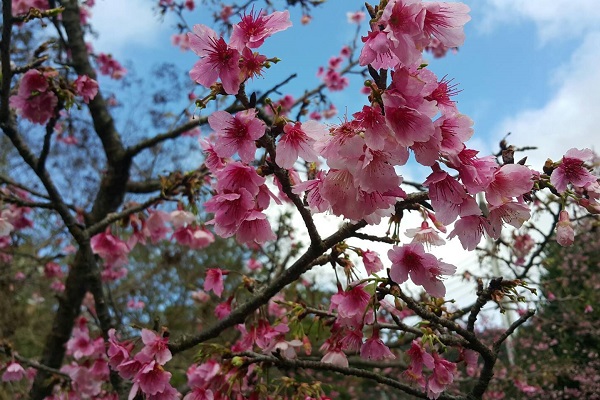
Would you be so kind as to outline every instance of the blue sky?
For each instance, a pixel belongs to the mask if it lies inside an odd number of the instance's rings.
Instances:
[[[495,150],[499,140],[508,131],[513,132],[509,140],[518,145],[537,145],[545,149],[530,153],[531,164],[537,166],[549,156],[557,160],[569,147],[587,147],[600,148],[600,136],[596,127],[596,110],[600,101],[600,11],[595,0],[554,0],[551,4],[543,0],[466,0],[472,11],[472,19],[466,26],[466,42],[458,53],[439,60],[431,60],[430,68],[440,77],[446,75],[457,83],[462,91],[457,97],[460,110],[475,121],[475,134],[471,146],[484,151]],[[268,39],[261,51],[268,56],[276,56],[284,60],[266,73],[264,81],[256,81],[259,86],[279,81],[294,71],[300,75],[288,88],[290,92],[298,94],[305,88],[319,84],[315,75],[319,65],[325,65],[330,56],[337,54],[342,46],[352,39],[356,27],[347,22],[346,12],[362,9],[362,1],[330,0],[314,11],[312,23],[304,27],[300,23],[298,10],[292,10],[293,27]],[[185,54],[169,45],[174,24],[172,18],[160,22],[149,7],[147,0],[99,0],[94,10],[93,24],[100,35],[94,46],[99,51],[111,52],[122,61],[133,62],[140,71],[152,64],[167,60],[176,62],[184,68],[191,68],[197,57],[192,54]],[[332,94],[342,114],[346,105],[350,114],[363,104],[363,97],[356,93],[361,82],[354,80],[354,87],[344,92]],[[198,8],[187,15],[189,24],[207,22],[207,9]]]

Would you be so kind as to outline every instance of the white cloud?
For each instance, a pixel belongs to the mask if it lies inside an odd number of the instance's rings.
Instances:
[[[111,53],[118,58],[127,55],[127,49],[136,46],[147,48],[154,48],[165,45],[159,39],[165,36],[171,25],[168,20],[162,21],[152,8],[147,0],[98,0],[92,10],[92,16],[91,23],[94,30],[99,34],[98,38],[93,40],[94,49],[99,52]]]
[[[557,39],[578,37],[596,29],[600,26],[600,9],[598,0],[502,0],[485,0],[480,4],[484,17],[481,27],[486,30],[491,30],[505,24],[525,20],[530,20],[534,22],[537,28],[540,39],[544,42]]]
[[[600,104],[600,42],[600,32],[594,32],[587,35],[580,46],[572,55],[570,60],[558,69],[550,83],[558,88],[552,98],[542,108],[525,110],[503,121],[495,131],[496,138],[500,138],[508,131],[513,132],[509,142],[519,145],[537,145],[541,150],[531,153],[528,163],[539,168],[548,156],[556,161],[561,158],[565,151],[572,147],[582,148],[587,147],[600,151],[600,132],[598,120],[598,108]]]

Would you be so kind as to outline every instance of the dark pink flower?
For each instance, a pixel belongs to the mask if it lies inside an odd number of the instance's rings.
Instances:
[[[172,355],[168,347],[168,337],[163,337],[157,333],[148,329],[142,329],[141,335],[144,346],[140,352],[150,358],[154,358],[159,365],[163,365],[171,359]]]
[[[58,102],[58,98],[50,88],[46,76],[38,70],[32,69],[24,74],[21,80],[17,94],[11,96],[9,100],[10,106],[16,110],[23,117],[34,123],[45,124],[55,113],[55,108]]]
[[[256,110],[252,108],[237,113],[233,116],[227,112],[223,111],[214,111],[208,118],[209,125],[215,131],[217,136],[215,141],[214,148],[217,155],[222,158],[226,157],[230,157],[237,152],[243,162],[248,163],[254,159],[256,148],[255,141],[265,134],[265,123],[256,117]]]
[[[401,246],[395,246],[388,251],[388,256],[392,264],[390,271],[390,278],[397,283],[402,283],[408,280],[409,274],[411,279],[415,284],[420,285],[432,296],[437,297],[443,297],[446,291],[445,287],[440,278],[441,275],[450,275],[456,270],[456,266],[442,262],[432,255],[425,252],[422,244],[417,242]]]
[[[219,268],[209,268],[206,272],[206,277],[204,283],[204,290],[208,292],[212,290],[216,295],[220,297],[224,289],[223,275],[223,271]]]
[[[218,304],[215,308],[214,313],[216,317],[220,320],[221,320],[227,317],[231,312],[232,306],[232,302],[234,298],[235,297],[231,296],[227,300],[223,302]]]
[[[513,197],[518,197],[530,191],[533,186],[532,173],[528,167],[517,164],[506,164],[495,171],[493,179],[485,190],[487,202],[493,206],[497,206],[507,202]]]
[[[395,355],[390,351],[389,347],[385,345],[381,339],[380,339],[378,330],[374,330],[372,337],[370,338],[361,346],[360,353],[361,358],[370,360],[374,360],[395,359]]]
[[[142,392],[147,395],[154,395],[162,392],[166,389],[172,374],[164,370],[160,364],[153,360],[146,364],[136,375],[134,379],[134,384],[131,390],[130,396],[131,398],[131,393],[136,393],[140,388]]]
[[[241,52],[246,46],[251,49],[258,48],[263,44],[265,39],[278,32],[285,30],[291,26],[289,11],[276,11],[268,15],[264,15],[260,12],[256,13],[252,12],[248,14],[243,15],[241,21],[233,26],[233,30],[230,42],[232,47]]]
[[[231,94],[237,94],[241,83],[239,62],[240,58],[240,54],[238,50],[227,45],[223,38],[218,36],[213,30],[205,25],[198,24],[193,26],[193,32],[188,33],[190,43],[190,47],[198,56],[202,57],[194,66],[190,72],[190,77],[196,82],[206,87],[210,87],[220,78],[226,93]]]
[[[286,124],[284,127],[284,133],[281,137],[277,146],[277,151],[275,161],[281,167],[287,169],[292,168],[298,157],[302,157],[305,161],[314,162],[318,160],[318,156],[316,152],[313,148],[315,141],[311,136],[307,135],[306,130],[310,131],[313,137],[312,131],[317,130],[326,131],[326,127],[314,121],[308,121],[303,124],[299,122],[292,124]]]
[[[75,89],[76,94],[83,98],[84,103],[88,104],[90,100],[93,100],[98,92],[98,84],[95,80],[90,78],[86,75],[79,76],[74,83]]]
[[[577,187],[583,187],[589,184],[596,182],[596,177],[593,176],[585,166],[585,162],[590,160],[594,157],[594,153],[589,149],[577,150],[579,149],[572,148],[566,152],[559,166],[551,174],[550,180],[558,192],[563,193],[567,188],[568,183],[570,183]]]

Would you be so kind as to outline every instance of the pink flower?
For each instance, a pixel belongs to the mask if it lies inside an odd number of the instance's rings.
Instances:
[[[171,377],[171,373],[164,370],[160,364],[153,360],[144,366],[136,375],[134,379],[134,383],[130,393],[130,398],[132,398],[131,393],[137,393],[138,389],[141,389],[144,394],[149,395],[154,395],[163,392],[166,388]]]
[[[321,362],[329,364],[336,365],[340,367],[348,367],[349,363],[347,358],[344,352],[339,349],[334,349],[329,351],[322,357]]]
[[[109,267],[119,267],[128,263],[128,254],[130,250],[126,243],[112,234],[108,228],[105,232],[93,236],[90,241],[93,253],[99,255]]]
[[[493,179],[485,190],[487,202],[493,206],[497,206],[509,201],[511,197],[518,197],[530,191],[533,186],[532,173],[528,167],[517,164],[506,164],[495,171]]]
[[[25,370],[20,364],[15,361],[11,361],[8,365],[5,371],[2,376],[2,382],[18,381],[24,378],[26,374]]]
[[[359,24],[365,19],[365,13],[362,11],[357,11],[355,12],[347,12],[347,15],[348,23],[352,23]]]
[[[200,227],[196,226],[188,226],[177,229],[173,234],[173,238],[181,245],[187,246],[192,249],[201,249],[206,247],[213,243],[215,239],[213,234],[205,228]]]
[[[248,163],[254,159],[256,148],[255,141],[265,134],[265,123],[256,117],[256,110],[252,108],[238,113],[233,116],[227,112],[223,111],[214,111],[208,118],[209,125],[216,132],[217,136],[214,146],[214,150],[219,157],[230,157],[237,152],[243,162]]]
[[[274,240],[277,238],[275,234],[272,230],[271,226],[264,213],[256,210],[253,210],[245,216],[238,229],[236,235],[236,239],[241,243],[250,243],[263,244],[268,241]]]
[[[89,101],[93,100],[98,92],[98,84],[95,80],[90,78],[86,75],[79,76],[74,83],[75,89],[76,94],[83,98],[84,103],[89,103]]]
[[[264,42],[265,39],[278,32],[285,30],[292,26],[288,10],[282,12],[277,11],[265,16],[260,13],[252,13],[243,15],[241,21],[233,26],[233,30],[230,42],[232,47],[241,52],[245,46],[251,49],[260,47]]]
[[[413,238],[412,243],[416,242],[423,243],[427,245],[434,245],[438,246],[443,245],[446,243],[433,228],[430,227],[426,221],[423,221],[420,228],[408,229],[405,233],[406,237]]]
[[[360,354],[361,358],[370,360],[374,360],[395,359],[395,356],[379,337],[379,330],[374,330],[372,337],[368,339],[362,346],[360,350]]]
[[[13,15],[25,14],[29,12],[30,8],[35,8],[40,10],[44,10],[48,9],[48,0],[12,0],[12,11]]]
[[[7,218],[4,218],[0,213],[0,237],[4,237],[9,236],[12,231],[13,231],[14,227],[13,225],[9,223]]]
[[[446,291],[445,287],[440,279],[440,275],[450,275],[456,270],[455,266],[440,261],[434,256],[425,252],[422,243],[411,243],[401,247],[395,246],[388,251],[388,256],[392,264],[389,277],[397,283],[402,283],[408,280],[409,274],[411,279],[415,284],[420,285],[432,296],[437,297],[443,297]]]
[[[44,124],[55,114],[55,110],[58,100],[56,96],[49,86],[46,76],[38,70],[32,69],[26,72],[21,79],[18,91],[16,95],[12,95],[9,100],[10,106],[16,110],[23,117],[34,123]]]
[[[114,328],[111,328],[108,333],[108,340],[109,346],[107,352],[109,359],[109,363],[112,368],[115,369],[130,358],[131,351],[133,348],[133,343],[127,342],[119,342],[116,336],[116,332]]]
[[[113,79],[117,80],[122,78],[126,74],[127,70],[116,60],[109,54],[101,53],[97,55],[96,60],[100,73],[104,75],[109,75]]]
[[[171,359],[172,355],[168,347],[168,337],[163,337],[157,333],[148,329],[142,329],[141,335],[144,346],[140,352],[150,358],[154,358],[159,365],[163,365]]]
[[[433,369],[433,373],[429,378],[427,382],[427,391],[429,399],[437,399],[441,393],[449,385],[453,382],[454,376],[457,370],[456,364],[444,359],[435,352],[433,352],[434,365]]]
[[[566,152],[559,166],[551,174],[550,180],[558,192],[562,193],[566,191],[568,183],[572,183],[575,187],[583,187],[589,184],[596,182],[596,178],[591,174],[585,166],[585,162],[590,160],[594,157],[594,153],[589,149],[577,150],[579,149],[572,148]]]
[[[217,190],[220,192],[239,192],[241,188],[246,189],[252,196],[256,196],[260,190],[260,186],[265,183],[265,178],[258,175],[256,171],[253,167],[237,162],[233,162],[228,164],[222,169],[215,174],[217,179]]]
[[[232,306],[232,302],[234,298],[235,297],[231,296],[227,300],[223,302],[218,304],[215,308],[214,313],[216,317],[220,320],[221,320],[227,317],[231,312]]]
[[[148,210],[149,216],[146,222],[145,226],[147,235],[154,244],[166,237],[170,230],[165,224],[171,220],[170,215],[165,212],[157,210]]]
[[[278,165],[283,168],[288,169],[292,168],[299,156],[306,161],[313,162],[318,161],[318,156],[313,147],[315,141],[311,136],[316,135],[312,132],[316,130],[326,131],[325,127],[315,121],[308,121],[303,124],[299,122],[293,124],[286,124],[284,127],[284,133],[281,137],[277,146],[277,151],[275,160]],[[309,137],[306,131],[311,132]]]
[[[424,2],[423,4],[426,10],[423,28],[425,35],[436,37],[445,47],[457,47],[462,45],[465,39],[464,26],[471,18],[468,14],[471,9],[465,4],[461,3],[439,2]]]
[[[380,259],[378,253],[370,250],[362,250],[362,260],[368,275],[372,275],[373,273],[378,272],[384,269],[383,264]]]
[[[227,45],[223,38],[218,36],[212,29],[204,25],[198,24],[193,26],[193,32],[188,33],[190,43],[190,47],[198,56],[202,57],[194,66],[190,72],[190,77],[196,82],[206,87],[210,87],[220,78],[222,82],[225,92],[229,94],[237,94],[241,82],[240,75],[241,70],[239,66],[240,54],[238,50]]]
[[[571,246],[574,242],[574,232],[569,216],[568,212],[566,210],[562,210],[559,215],[559,218],[556,229],[556,235],[557,241],[561,246],[566,247]]]
[[[462,217],[455,223],[453,231],[448,235],[448,239],[452,239],[453,237],[458,236],[462,246],[466,250],[471,251],[475,249],[479,243],[484,232],[491,230],[491,227],[489,221],[480,215],[470,215],[468,216]]]
[[[219,194],[204,203],[205,211],[215,214],[214,222],[216,234],[222,237],[230,237],[237,231],[242,222],[254,207],[254,202],[251,194],[244,188],[240,188],[237,193],[231,193]]]
[[[212,290],[219,298],[224,290],[223,273],[224,271],[219,268],[209,268],[206,272],[206,277],[204,283],[204,290],[208,292]]]

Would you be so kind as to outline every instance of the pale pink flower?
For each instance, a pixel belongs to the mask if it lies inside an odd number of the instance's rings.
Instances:
[[[189,37],[186,33],[183,33],[179,34],[173,34],[171,37],[171,42],[173,46],[178,47],[183,51],[186,51],[190,49],[190,42]]]
[[[348,367],[349,363],[347,358],[345,354],[342,350],[338,349],[334,349],[329,351],[322,357],[321,362],[334,365],[341,367]]]
[[[422,243],[428,245],[434,245],[438,246],[443,245],[446,243],[433,228],[431,228],[427,222],[423,221],[420,228],[414,228],[408,229],[405,233],[406,236],[413,239],[412,242],[417,242]]]
[[[236,235],[237,241],[241,243],[250,243],[263,244],[268,241],[274,240],[277,238],[271,227],[270,223],[266,218],[265,214],[256,210],[251,210],[244,218],[244,219],[239,226]]]
[[[14,230],[14,225],[10,224],[7,218],[4,218],[0,213],[0,237],[4,237],[9,236],[12,231]]]
[[[200,289],[196,290],[197,291],[192,292],[191,297],[194,301],[201,303],[202,303],[206,302],[210,300],[210,295],[206,292]]]
[[[348,23],[360,24],[364,20],[366,16],[364,12],[362,11],[357,11],[353,12],[346,12]]]
[[[597,178],[593,176],[585,166],[585,162],[590,160],[594,157],[594,153],[589,149],[580,150],[573,148],[566,152],[559,166],[551,174],[550,180],[558,192],[562,193],[566,191],[568,183],[570,183],[577,187],[583,187],[589,184],[596,182]]]
[[[241,71],[239,65],[240,55],[239,51],[231,47],[209,27],[201,24],[198,24],[193,26],[193,32],[188,33],[190,43],[190,47],[198,56],[202,57],[194,66],[190,72],[190,77],[196,82],[206,87],[210,87],[220,78],[226,93],[231,94],[237,94],[241,83],[240,74]]]
[[[498,206],[494,206],[489,209],[489,214],[488,218],[490,223],[490,228],[486,231],[492,238],[497,239],[500,237],[501,229],[504,222],[518,229],[522,226],[524,222],[530,219],[531,215],[529,207],[525,204],[511,201]]]
[[[173,238],[180,244],[188,247],[192,249],[201,249],[205,248],[215,241],[215,239],[213,234],[205,228],[197,226],[187,226],[175,230],[173,234]]]
[[[388,35],[384,32],[379,30],[368,32],[367,36],[362,38],[364,45],[359,56],[359,62],[361,66],[365,66],[371,64],[375,69],[379,69],[383,68],[388,69],[395,68],[399,63],[399,58],[393,53],[394,43],[388,39]]]
[[[230,157],[237,152],[243,162],[248,163],[254,159],[256,148],[255,141],[265,134],[265,123],[256,117],[256,109],[252,108],[237,113],[233,116],[227,112],[223,111],[214,111],[208,118],[209,125],[216,132],[217,136],[214,146],[215,153],[221,158]]]
[[[268,15],[264,15],[260,12],[256,13],[252,12],[248,14],[243,15],[241,21],[233,26],[233,30],[230,42],[232,47],[240,51],[245,47],[252,49],[260,47],[264,42],[265,39],[276,33],[287,29],[292,26],[290,19],[289,11],[276,11]]]
[[[426,35],[436,37],[445,47],[457,47],[462,45],[465,39],[464,26],[471,18],[468,14],[470,9],[466,4],[450,2],[424,2],[423,4],[426,10],[423,28]]]
[[[25,370],[20,364],[15,361],[11,361],[8,365],[2,376],[2,381],[5,382],[18,381],[24,378],[26,374]]]
[[[163,337],[154,331],[147,329],[142,329],[141,335],[144,346],[140,352],[150,358],[154,358],[159,365],[163,365],[171,359],[172,355],[168,347],[168,337]]]
[[[590,313],[594,311],[592,306],[589,304],[587,304],[584,309],[584,313]]]
[[[442,141],[440,147],[440,151],[446,154],[459,154],[465,147],[464,142],[465,142],[472,137],[474,131],[472,127],[473,122],[469,117],[462,114],[452,114],[448,115],[443,115],[434,122],[434,126],[441,131],[442,137]]]
[[[149,216],[146,221],[145,227],[146,229],[147,235],[154,244],[161,240],[165,238],[170,231],[166,224],[168,222],[171,220],[171,215],[163,211],[157,210],[148,210]]]
[[[329,209],[330,205],[328,201],[324,199],[321,195],[323,188],[323,180],[325,177],[325,172],[319,171],[315,179],[297,183],[293,186],[292,191],[296,194],[300,194],[305,191],[307,192],[306,198],[310,209],[314,212],[323,212]]]
[[[568,212],[566,210],[562,210],[559,215],[559,218],[556,229],[556,235],[557,241],[561,246],[566,247],[571,246],[574,242],[574,232],[569,216]]]
[[[379,336],[379,330],[374,330],[372,337],[366,340],[366,342],[361,346],[360,353],[361,358],[378,361],[378,360],[391,359],[396,359],[395,355],[390,351],[389,347],[385,345]]]
[[[76,94],[82,97],[85,104],[94,99],[98,92],[98,84],[95,80],[90,78],[86,75],[79,76],[74,83],[75,89]]]
[[[284,133],[280,138],[277,147],[277,151],[275,161],[280,167],[287,169],[292,168],[298,158],[301,157],[306,161],[313,162],[318,161],[318,155],[313,147],[315,140],[311,137],[307,135],[306,130],[312,131],[317,129],[326,130],[324,126],[314,121],[309,121],[304,123],[297,122],[294,124],[286,124],[284,127]]]
[[[395,246],[388,251],[388,256],[392,264],[390,271],[390,278],[397,283],[402,283],[408,280],[409,274],[411,279],[415,284],[420,285],[432,296],[437,297],[443,297],[446,291],[445,287],[439,277],[443,275],[449,275],[455,272],[456,266],[442,262],[432,255],[425,252],[422,243],[410,243],[401,247]]]
[[[233,296],[231,296],[225,301],[221,303],[220,303],[215,307],[214,312],[215,316],[220,320],[221,320],[227,317],[231,312],[232,306]]]
[[[67,354],[72,355],[76,360],[93,355],[95,351],[95,342],[89,336],[89,332],[87,327],[83,326],[84,327],[75,327],[72,332],[72,336],[66,344],[66,350]]]
[[[223,273],[224,271],[219,268],[210,268],[206,270],[206,277],[204,283],[204,290],[208,292],[212,290],[219,298],[224,290]]]
[[[383,264],[380,259],[378,253],[371,250],[361,250],[362,258],[367,274],[371,275],[384,269]]]
[[[493,179],[485,190],[487,202],[493,206],[497,206],[507,202],[513,197],[518,197],[530,191],[533,186],[532,173],[528,167],[517,164],[506,164],[495,171]]]
[[[466,250],[471,251],[475,249],[481,240],[484,231],[490,231],[491,227],[489,221],[480,215],[470,215],[468,216],[462,217],[455,223],[453,231],[448,235],[448,239],[452,239],[453,237],[458,236],[462,246]]]

